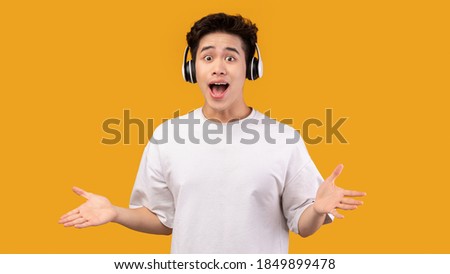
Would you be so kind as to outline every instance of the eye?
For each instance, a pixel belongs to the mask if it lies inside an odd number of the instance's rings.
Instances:
[[[229,57],[226,57],[226,61],[230,62],[235,61],[235,58],[231,56],[227,56]]]
[[[213,58],[211,58],[213,57],[208,55],[203,58],[205,61],[212,61]]]

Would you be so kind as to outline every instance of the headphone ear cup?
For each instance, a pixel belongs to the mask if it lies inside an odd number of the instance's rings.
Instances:
[[[188,45],[185,50],[184,55],[182,67],[182,75],[185,81],[192,83],[196,83],[195,63],[193,60],[187,61],[187,59],[188,53],[190,49]]]
[[[191,69],[192,75],[191,73],[192,79],[192,83],[196,83],[197,82],[196,77],[195,63],[192,59],[191,61],[189,61],[191,65]]]
[[[190,76],[190,74],[188,70],[189,70],[188,63],[186,62],[183,63],[183,68],[182,72],[184,80],[188,82],[190,82],[189,74]]]
[[[247,68],[247,79],[251,80],[255,80],[259,78],[259,72],[258,74],[259,67],[258,69],[259,63],[259,62],[258,58],[254,57],[253,57]]]
[[[184,74],[185,72],[185,80],[188,82],[192,83],[196,83],[195,65],[194,61],[192,60],[191,60],[185,63],[185,65]]]

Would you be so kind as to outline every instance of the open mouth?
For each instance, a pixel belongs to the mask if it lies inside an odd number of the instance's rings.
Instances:
[[[213,98],[217,98],[218,99],[222,98],[225,94],[229,86],[229,84],[225,82],[214,82],[209,84],[210,92]]]

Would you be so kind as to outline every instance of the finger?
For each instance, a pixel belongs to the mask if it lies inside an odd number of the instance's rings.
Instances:
[[[75,209],[70,211],[60,217],[60,220],[64,219],[72,215],[80,213],[79,212],[79,208],[77,208]]]
[[[64,225],[65,227],[69,227],[82,224],[82,223],[86,222],[86,219],[82,217],[78,218],[70,222],[65,223]]]
[[[89,199],[89,198],[91,194],[92,193],[87,192],[80,188],[75,186],[73,186],[72,189],[76,194],[83,197],[87,199]]]
[[[86,222],[79,224],[78,224],[73,227],[78,228],[85,228],[93,225],[91,223],[90,221],[86,221]]]
[[[332,214],[334,217],[341,219],[345,217],[337,211],[338,210],[334,209],[328,213]]]
[[[344,190],[344,194],[345,196],[358,197],[362,197],[368,195],[364,192],[357,191],[351,190]]]
[[[344,166],[342,165],[344,164],[339,164],[334,170],[330,176],[329,175],[329,179],[334,180],[340,175],[342,171]]]
[[[342,204],[353,205],[362,205],[363,203],[363,201],[353,199],[349,198],[343,198],[341,202]]]
[[[73,214],[61,219],[60,219],[59,223],[63,224],[69,222],[70,222],[77,219],[81,217],[82,216],[78,213],[74,214]]]
[[[337,206],[339,208],[345,210],[354,210],[358,208],[358,206],[356,205],[349,205],[345,204],[341,204]]]

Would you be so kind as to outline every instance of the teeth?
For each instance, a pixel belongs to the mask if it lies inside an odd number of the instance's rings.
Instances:
[[[213,83],[213,85],[227,85],[227,83]]]

